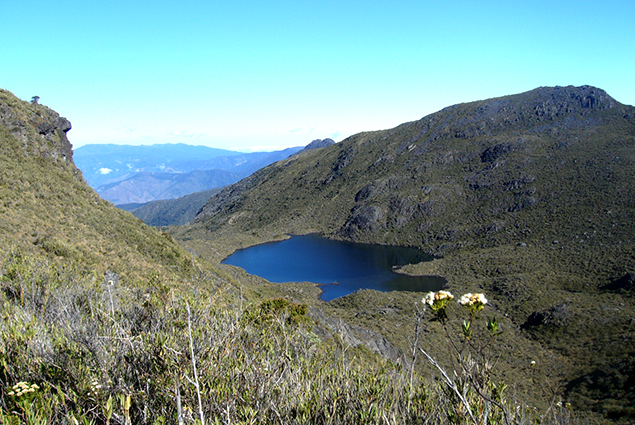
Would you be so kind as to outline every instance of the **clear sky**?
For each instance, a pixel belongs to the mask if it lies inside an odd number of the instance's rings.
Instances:
[[[314,139],[330,137],[338,141],[361,131],[383,129],[420,118],[449,105],[517,93],[544,86],[589,84],[603,89],[620,102],[635,105],[635,1],[483,0],[408,1],[291,0],[287,1],[201,0],[83,0],[4,0],[0,2],[0,86],[26,101],[36,94],[47,105],[69,119],[74,126],[68,136],[75,147],[93,143],[144,144],[163,143],[185,143],[240,150],[266,150],[305,145]]]

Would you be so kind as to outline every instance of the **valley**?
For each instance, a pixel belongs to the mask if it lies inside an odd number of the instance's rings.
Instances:
[[[408,273],[443,276],[452,292],[485,292],[493,302],[493,311],[505,318],[506,335],[513,340],[507,348],[518,353],[509,364],[538,355],[545,370],[531,369],[526,379],[552,387],[554,392],[564,394],[576,408],[605,411],[633,404],[633,329],[630,323],[635,310],[632,287],[614,282],[631,282],[635,267],[633,171],[635,167],[635,112],[633,107],[619,104],[599,88],[585,87],[542,87],[526,93],[448,107],[430,116],[387,130],[357,134],[333,146],[278,162],[215,194],[191,224],[170,231],[178,241],[211,261],[219,261],[238,248],[284,238],[286,234],[319,233],[333,239],[417,247],[436,257],[436,261],[406,266]],[[403,351],[407,351],[410,315],[406,306],[396,309],[404,314],[385,323],[380,312],[395,302],[385,294],[364,291],[328,303],[331,313],[382,334]]]
[[[635,207],[635,107],[619,103],[598,87],[542,87],[520,94],[455,105],[392,129],[359,133],[340,142],[320,144],[270,162],[225,187],[160,205],[147,217],[165,217],[153,227],[99,197],[76,166],[69,139],[70,122],[44,105],[22,101],[3,89],[0,93],[2,253],[0,260],[1,343],[0,348],[0,421],[10,423],[82,420],[97,423],[194,423],[209,420],[260,423],[474,423],[485,414],[491,423],[622,423],[635,419],[634,343]],[[312,232],[333,240],[417,248],[435,259],[403,266],[403,274],[441,276],[451,294],[484,293],[488,301],[478,313],[454,302],[446,306],[422,303],[422,292],[361,290],[323,302],[318,285],[307,282],[274,283],[221,262],[236,250]],[[447,380],[439,370],[457,372]],[[19,382],[34,390],[23,394]],[[115,167],[101,162],[96,170]]]

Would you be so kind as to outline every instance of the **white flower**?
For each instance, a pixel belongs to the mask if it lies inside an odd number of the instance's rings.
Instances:
[[[484,295],[485,294],[474,294],[473,297],[475,305],[477,303],[484,305],[488,303],[488,301]]]
[[[435,298],[435,294],[434,292],[430,292],[423,298],[422,302],[431,306],[433,306]]]
[[[441,300],[446,298],[453,299],[454,297],[450,292],[441,290],[442,291],[437,292],[436,297],[437,300]]]
[[[469,293],[462,295],[458,302],[462,305],[467,307],[472,306],[477,304],[484,305],[488,302],[484,295],[485,294],[476,294]]]
[[[465,306],[470,305],[470,300],[472,295],[471,293],[467,293],[467,294],[462,295],[458,301],[458,303]]]
[[[440,290],[442,291],[434,292],[430,292],[424,297],[422,301],[424,304],[428,304],[430,307],[434,306],[435,302],[440,301],[446,299],[450,300],[454,298],[452,294],[448,291],[446,291]]]

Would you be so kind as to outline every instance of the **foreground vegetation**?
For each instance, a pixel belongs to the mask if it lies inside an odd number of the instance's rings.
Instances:
[[[215,423],[283,424],[336,423],[570,423],[573,419],[568,407],[557,403],[539,412],[506,395],[504,383],[496,381],[494,359],[488,359],[484,347],[493,342],[478,336],[495,337],[498,332],[468,313],[469,330],[448,331],[448,339],[455,347],[455,369],[421,375],[413,365],[428,361],[420,330],[439,319],[439,309],[426,310],[421,303],[411,353],[412,364],[394,364],[363,349],[350,347],[337,332],[324,336],[320,324],[308,318],[306,305],[293,303],[281,298],[251,302],[242,296],[240,288],[214,274],[194,267],[189,284],[179,285],[152,277],[136,281],[122,281],[109,272],[105,277],[83,273],[52,260],[26,255],[15,249],[5,253],[0,263],[0,302],[2,306],[0,356],[0,420],[3,424],[88,423],[102,424]],[[454,312],[443,315],[443,326],[451,330],[453,321],[446,319]]]

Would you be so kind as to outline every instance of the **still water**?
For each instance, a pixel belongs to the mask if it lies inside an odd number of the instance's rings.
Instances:
[[[258,245],[237,251],[222,262],[239,267],[251,274],[262,277],[272,282],[297,282],[306,281],[322,284],[322,299],[327,301],[346,295],[363,288],[385,291],[414,291],[425,292],[440,289],[445,282],[443,278],[434,276],[417,277],[398,274],[392,271],[392,267],[431,260],[431,257],[414,248],[352,243],[332,240],[313,235],[293,236],[287,240]]]

